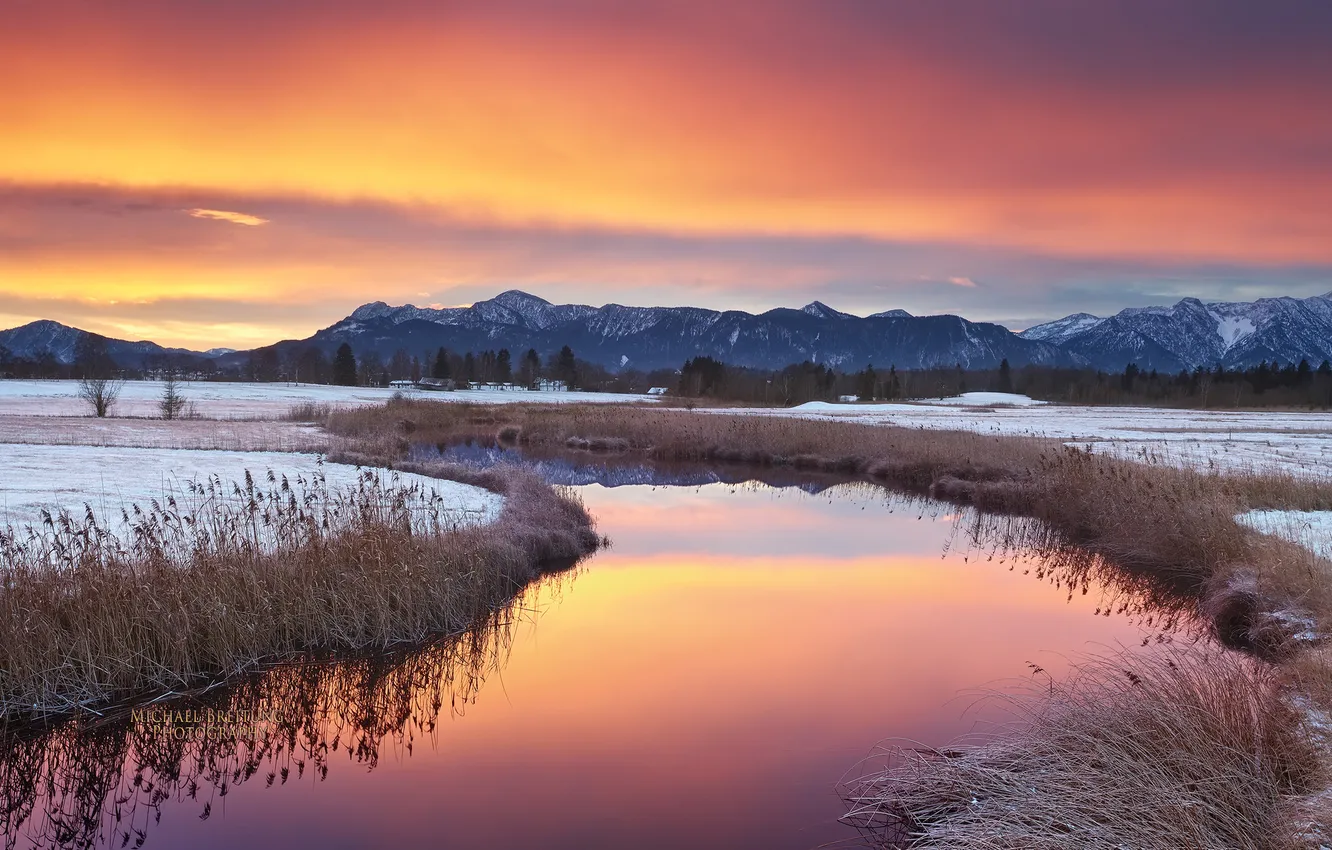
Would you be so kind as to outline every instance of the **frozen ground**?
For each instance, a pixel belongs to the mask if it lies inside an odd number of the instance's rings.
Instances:
[[[1280,537],[1299,544],[1324,558],[1332,559],[1332,511],[1312,511],[1308,512],[1265,510],[1247,512],[1236,517],[1237,521],[1258,531]]]
[[[322,429],[313,425],[275,420],[164,420],[12,415],[0,417],[0,443],[13,443],[199,449],[246,451],[323,452],[327,445],[327,436]]]
[[[1040,436],[1129,458],[1222,471],[1280,471],[1294,474],[1332,477],[1332,412],[1200,411],[1153,408],[1044,405],[973,406],[958,398],[904,403],[862,404],[832,404],[816,402],[788,409],[711,408],[707,411],[859,422],[916,428],[964,430],[987,434]]]
[[[86,503],[106,527],[117,527],[122,508],[128,510],[135,502],[145,507],[155,498],[162,504],[169,495],[186,505],[186,483],[218,476],[229,494],[232,481],[243,485],[247,469],[261,488],[268,489],[267,474],[270,470],[280,479],[285,475],[295,487],[298,475],[309,479],[321,468],[330,492],[357,486],[357,468],[342,464],[319,464],[319,455],[276,452],[244,452],[85,446],[0,444],[0,470],[5,471],[0,487],[0,524],[39,524],[42,509],[53,512],[63,509],[82,519]],[[417,475],[380,471],[374,473],[385,488],[422,485],[424,493],[439,495],[443,510],[459,524],[482,524],[494,521],[503,505],[503,497],[474,486]]]
[[[1022,394],[1010,393],[977,391],[964,393],[958,396],[935,399],[920,400],[916,403],[923,403],[941,405],[983,406],[1006,405],[1023,407],[1048,404],[1047,402],[1036,400]]]
[[[395,389],[327,386],[311,384],[194,382],[183,385],[183,395],[198,416],[209,419],[273,418],[283,416],[295,405],[307,403],[353,406],[381,404],[393,395]],[[53,416],[88,416],[88,406],[78,398],[76,380],[0,380],[0,415]],[[435,392],[408,390],[406,394],[420,399],[444,402],[500,403],[657,402],[661,397],[641,395],[577,392],[531,392],[519,390],[473,390],[450,392]],[[113,417],[157,417],[162,384],[154,381],[130,381],[125,383],[118,401],[112,412]]]

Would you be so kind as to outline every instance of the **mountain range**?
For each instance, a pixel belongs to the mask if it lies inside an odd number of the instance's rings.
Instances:
[[[1011,365],[1090,366],[1116,372],[1132,361],[1143,368],[1170,372],[1202,366],[1242,367],[1266,361],[1288,363],[1306,359],[1314,365],[1332,357],[1332,294],[1307,298],[1266,298],[1253,302],[1205,302],[1189,297],[1170,307],[1129,308],[1107,318],[1078,313],[1015,333],[997,324],[970,321],[955,315],[916,316],[899,309],[860,317],[815,301],[799,309],[778,308],[759,314],[698,308],[558,305],[515,289],[465,307],[437,308],[367,303],[340,321],[302,340],[285,340],[268,347],[283,358],[312,346],[330,355],[345,341],[361,356],[373,351],[386,360],[401,348],[419,356],[443,347],[459,352],[506,348],[515,353],[533,348],[545,356],[568,344],[580,358],[614,370],[676,368],[689,358],[706,355],[734,365],[771,369],[806,360],[850,370],[870,363],[907,369],[939,367],[993,368],[1006,358]],[[48,320],[0,332],[0,344],[15,356],[32,358],[47,350],[60,362],[70,363],[81,331]],[[140,366],[168,356],[210,359],[223,369],[244,363],[252,352],[217,349],[205,352],[166,348],[147,341],[108,340],[109,354],[123,365]]]
[[[1332,357],[1332,293],[1301,299],[1287,297],[1265,298],[1252,302],[1205,302],[1188,297],[1169,307],[1129,308],[1105,319],[1082,312],[1029,328],[1018,335],[1025,339],[1051,343],[1073,356],[1081,357],[1100,369],[1117,370],[1131,362],[1143,368],[1171,372],[1203,366],[1247,367],[1262,362],[1298,363],[1303,358],[1315,366]]]
[[[363,305],[346,318],[304,340],[279,343],[280,349],[311,344],[329,353],[346,341],[359,353],[373,350],[386,359],[400,347],[414,353],[445,347],[457,351],[507,348],[518,353],[532,347],[544,355],[568,344],[580,358],[613,369],[674,369],[693,356],[710,356],[733,365],[770,368],[808,360],[836,367],[858,369],[869,363],[908,369],[961,364],[965,367],[995,366],[1005,357],[1013,365],[1070,363],[1070,358],[1049,342],[1023,339],[997,324],[971,322],[956,316],[912,316],[899,309],[862,318],[833,309],[816,301],[799,310],[779,308],[756,315],[741,311],[717,311],[693,307],[651,307],[559,305],[513,289],[467,307],[446,308],[396,307],[380,302]]]

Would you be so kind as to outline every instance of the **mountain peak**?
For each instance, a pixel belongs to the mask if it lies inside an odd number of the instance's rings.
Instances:
[[[490,299],[493,302],[509,308],[518,308],[524,306],[552,306],[550,302],[544,299],[517,289],[511,289],[503,292]]]
[[[867,318],[913,318],[912,314],[905,310],[901,309],[893,309],[872,314]]]
[[[391,312],[395,309],[385,302],[381,301],[376,301],[362,305],[354,310],[348,318],[353,320],[364,321],[381,317]]]
[[[801,308],[801,312],[822,319],[839,319],[858,318],[850,314],[832,308],[820,301],[815,300]]]

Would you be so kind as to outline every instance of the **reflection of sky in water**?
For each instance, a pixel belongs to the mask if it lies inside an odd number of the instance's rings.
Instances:
[[[245,847],[729,848],[809,848],[855,835],[835,820],[843,810],[833,787],[878,741],[893,736],[939,745],[972,728],[967,690],[1027,676],[1027,660],[1060,671],[1063,656],[1118,642],[1136,644],[1142,633],[1122,617],[1094,617],[1098,592],[1073,596],[957,544],[943,557],[956,525],[940,505],[926,509],[872,490],[838,487],[816,495],[790,490],[714,484],[689,488],[588,486],[580,491],[614,548],[596,555],[560,593],[532,591],[524,604],[538,613],[519,629],[508,662],[460,717],[442,717],[434,742],[418,740],[413,755],[389,753],[373,773],[336,758],[323,784],[308,777],[282,788],[240,787],[203,823],[194,806],[169,806],[146,846]]]

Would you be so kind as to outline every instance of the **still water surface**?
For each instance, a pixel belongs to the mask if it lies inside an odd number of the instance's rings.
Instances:
[[[188,798],[184,778],[149,810],[124,817],[143,833],[112,826],[114,847],[129,832],[129,845],[202,848],[381,847],[600,848],[810,848],[856,836],[836,819],[844,810],[834,787],[879,741],[892,737],[940,746],[995,715],[994,708],[969,711],[977,688],[1030,678],[1029,661],[1058,674],[1067,656],[1153,637],[1142,616],[1096,615],[1106,601],[1094,580],[1085,593],[1037,576],[1034,555],[996,556],[966,540],[972,515],[854,485],[818,493],[764,486],[593,486],[578,488],[613,547],[565,575],[529,589],[505,650],[476,686],[450,689],[464,702],[438,711],[410,685],[386,687],[416,702],[406,714],[379,699],[341,705],[345,715],[397,714],[363,724],[378,743],[376,765],[346,749],[344,732],[322,766],[299,772],[282,756],[258,764],[250,781],[231,781],[225,797],[211,784]],[[41,822],[40,807],[21,827],[9,826],[11,843]],[[288,764],[288,782],[263,780],[276,764]],[[397,731],[404,725],[425,727],[408,738]]]

